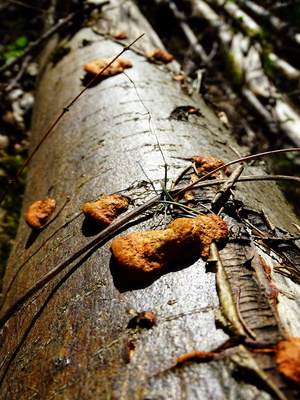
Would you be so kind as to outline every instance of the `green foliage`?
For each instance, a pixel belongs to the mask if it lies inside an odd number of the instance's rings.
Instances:
[[[275,75],[275,63],[269,56],[270,53],[267,51],[265,51],[262,56],[262,61],[264,70],[269,77],[273,78]]]
[[[28,38],[25,36],[20,36],[11,44],[6,46],[2,49],[2,53],[0,56],[0,63],[2,64],[6,63],[9,59],[16,57],[22,53],[26,47],[28,43]]]
[[[0,291],[2,284],[2,280],[5,270],[6,264],[11,248],[14,239],[16,235],[19,222],[20,212],[22,200],[22,195],[24,191],[25,183],[25,177],[26,173],[24,172],[20,177],[6,197],[0,210],[0,278]],[[26,156],[18,154],[19,155],[9,155],[4,150],[0,150],[0,171],[1,191],[6,186],[1,184],[3,182],[11,177],[15,176],[17,172],[24,163]]]
[[[230,77],[234,85],[241,85],[244,81],[244,75],[242,70],[237,65],[233,55],[229,52],[224,52],[223,55],[225,63],[225,67],[226,71]]]

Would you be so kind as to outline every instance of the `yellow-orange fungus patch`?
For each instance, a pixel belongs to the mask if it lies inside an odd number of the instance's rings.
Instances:
[[[105,196],[101,198],[97,201],[92,203],[87,203],[83,204],[82,209],[84,213],[87,217],[95,220],[101,225],[106,226],[110,224],[116,217],[127,209],[129,204],[129,200],[128,197],[117,194],[112,194],[114,195]]]
[[[197,156],[199,157],[194,157],[190,160],[195,163],[196,163],[197,169],[199,174],[204,174],[208,173],[221,166],[226,164],[222,161],[223,160],[214,157],[206,156]],[[229,176],[233,172],[229,169],[227,167],[224,171],[225,175]],[[216,178],[221,178],[221,171],[219,171],[212,175]]]
[[[131,281],[146,281],[159,275],[173,265],[181,264],[195,257],[207,257],[209,254],[209,247],[212,242],[221,243],[228,237],[228,228],[225,222],[222,218],[214,214],[208,214],[199,216],[193,219],[187,218],[179,218],[175,220],[164,230],[158,230],[132,233],[112,241],[111,248],[112,253],[118,264],[121,275]]]
[[[282,341],[278,343],[278,348],[276,356],[277,368],[280,372],[293,381],[299,385],[300,385],[300,337],[289,337],[288,340]]]
[[[50,198],[45,198],[47,199],[37,201],[30,206],[27,210],[25,218],[27,224],[33,229],[41,229],[47,222],[49,218],[53,212],[56,206],[56,202],[54,199]]]
[[[153,58],[164,63],[168,63],[174,60],[174,56],[162,50],[158,49],[151,49],[153,50],[148,50],[146,53],[147,57],[152,58]]]
[[[130,61],[123,59],[117,59],[106,69],[105,70],[101,75],[103,78],[112,76],[123,72],[125,68],[129,68],[132,67],[132,63]],[[93,75],[97,75],[114,59],[109,57],[104,57],[106,58],[97,59],[90,62],[84,65],[83,67],[85,71]]]

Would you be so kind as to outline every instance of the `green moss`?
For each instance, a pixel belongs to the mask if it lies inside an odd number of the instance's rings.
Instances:
[[[263,67],[266,74],[271,78],[273,78],[275,75],[275,63],[272,59],[271,61],[269,54],[271,53],[269,51],[265,51],[263,54],[262,59]]]
[[[6,266],[7,260],[9,256],[14,239],[16,235],[19,222],[22,200],[25,184],[25,180],[26,170],[21,175],[17,182],[14,184],[2,203],[0,210],[0,290],[1,292],[2,282]],[[8,182],[8,180],[15,176],[25,161],[26,155],[9,155],[4,150],[0,150],[0,173],[1,187],[4,189]]]
[[[235,85],[239,85],[240,87],[244,81],[244,76],[243,72],[237,65],[235,60],[233,56],[230,52],[226,51],[223,52],[223,56],[225,63],[225,68],[227,73],[231,79],[233,84]]]

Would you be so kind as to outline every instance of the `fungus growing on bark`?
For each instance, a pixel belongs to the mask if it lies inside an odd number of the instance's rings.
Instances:
[[[115,259],[120,273],[124,279],[134,282],[144,282],[152,279],[160,275],[173,265],[179,265],[193,258],[201,256],[206,258],[209,254],[209,247],[212,242],[221,243],[228,237],[228,227],[221,217],[214,214],[207,215],[202,215],[192,219],[188,218],[179,218],[175,220],[164,230],[158,230],[132,233],[117,239],[113,241],[110,248]]]
[[[212,171],[217,168],[225,164],[222,160],[214,157],[206,156],[200,156],[191,158],[192,162],[196,163],[197,169],[199,174],[205,174]],[[212,176],[216,178],[221,178],[223,174],[219,171],[212,175]],[[230,169],[226,168],[224,171],[225,175],[230,176],[232,172]]]
[[[153,58],[164,63],[168,63],[174,60],[174,56],[166,52],[159,49],[153,49],[146,51],[146,53],[147,57],[152,58]]]
[[[37,201],[30,206],[28,208],[25,217],[26,223],[33,229],[41,229],[46,224],[54,210],[56,206],[56,202],[54,199],[50,198],[45,198],[47,199]]]
[[[128,35],[125,33],[127,32],[121,31],[117,33],[113,36],[113,37],[120,40],[128,39]]]
[[[127,210],[129,203],[128,197],[118,194],[111,195],[105,196],[95,202],[91,203],[86,203],[82,205],[82,209],[85,215],[89,218],[94,220],[98,223],[103,226],[108,226],[118,215]]]
[[[120,59],[115,60],[101,75],[102,78],[106,78],[123,72],[125,68],[131,68],[133,64],[129,61],[124,59]],[[109,57],[104,57],[106,58],[97,59],[90,62],[84,65],[83,67],[85,71],[93,75],[97,75],[114,59]]]
[[[278,343],[278,348],[276,356],[277,369],[288,378],[292,380],[300,386],[300,338],[296,337],[289,337],[288,340],[282,341]]]

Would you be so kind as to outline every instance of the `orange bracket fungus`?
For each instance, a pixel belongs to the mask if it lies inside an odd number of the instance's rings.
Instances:
[[[221,243],[228,237],[228,228],[224,220],[216,214],[208,214],[199,216],[196,218],[179,218],[175,220],[164,230],[158,230],[132,233],[114,240],[111,245],[110,249],[117,264],[119,272],[123,278],[132,282],[145,282],[154,278],[160,275],[173,265],[181,264],[193,258],[201,256],[206,258],[209,254],[209,247],[212,242]]]
[[[53,212],[56,206],[56,202],[54,199],[50,198],[46,198],[46,199],[38,201],[37,201],[30,206],[27,210],[25,217],[26,223],[33,229],[42,229],[49,219],[49,218]]]
[[[96,220],[100,225],[104,226],[108,226],[118,215],[127,210],[129,203],[129,198],[125,196],[118,194],[114,194],[112,195],[104,196],[97,201],[92,203],[87,203],[83,204],[82,209],[85,215],[89,218]]]
[[[153,58],[158,61],[160,61],[164,63],[168,63],[174,60],[174,56],[159,49],[154,49],[146,51],[146,53],[147,57],[152,58]]]
[[[101,75],[102,78],[106,78],[123,72],[125,68],[131,68],[133,64],[129,61],[124,59],[120,59],[115,60],[107,69],[105,69]],[[109,57],[104,57],[106,58],[97,59],[90,62],[84,65],[83,67],[85,71],[93,75],[97,75],[114,59]]]

